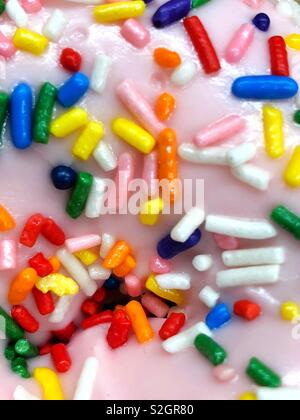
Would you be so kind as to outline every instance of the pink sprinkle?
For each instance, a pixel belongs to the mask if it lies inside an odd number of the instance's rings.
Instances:
[[[136,276],[134,275],[127,275],[124,280],[125,282],[126,288],[129,296],[133,297],[137,297],[141,295],[144,285],[143,281]]]
[[[237,379],[239,377],[238,376],[234,369],[227,365],[222,365],[218,366],[213,369],[213,375],[219,382],[224,383],[231,382]]]
[[[151,196],[151,198],[155,198],[158,197],[158,192],[159,194],[157,182],[158,178],[158,159],[157,152],[155,151],[145,156],[144,157],[143,173],[142,176],[143,180],[147,183],[147,189]]]
[[[171,262],[167,261],[156,255],[152,257],[151,258],[149,262],[150,269],[153,273],[158,274],[165,274],[169,273],[172,269],[172,265]]]
[[[16,246],[16,242],[12,240],[2,240],[0,243],[0,270],[16,269],[16,254],[17,253]]]
[[[0,55],[4,57],[7,60],[14,56],[16,52],[16,50],[13,44],[12,40],[7,37],[1,32],[0,33]]]
[[[72,253],[74,253],[83,250],[89,249],[97,246],[101,244],[101,236],[93,234],[89,235],[84,236],[67,239],[65,243],[67,249]]]
[[[243,0],[244,3],[250,7],[254,9],[257,9],[258,8],[263,4],[264,0]]]
[[[131,154],[127,153],[124,153],[119,156],[117,173],[115,178],[116,192],[116,209],[122,210],[127,208],[128,198],[128,193],[129,195],[128,189],[129,183],[133,180],[135,171],[135,165],[134,160]]]
[[[129,19],[124,22],[124,23],[121,29],[121,34],[124,38],[127,41],[137,48],[143,48],[149,43],[151,39],[150,34],[147,28],[142,24],[136,20],[134,19]]]
[[[228,139],[245,129],[245,123],[244,119],[237,115],[230,115],[214,122],[198,132],[194,139],[194,143],[199,147],[204,147],[212,145]]]
[[[242,24],[234,35],[227,47],[225,51],[225,58],[228,63],[236,63],[241,60],[252,43],[254,38],[255,30],[255,26],[250,23],[245,23],[247,24]]]
[[[150,104],[146,100],[143,96],[138,90],[133,81],[125,80],[118,86],[116,92],[119,98],[123,104],[129,111],[139,122],[142,126],[154,136],[156,137],[160,132],[164,130],[165,126],[159,121],[154,112]]]
[[[239,248],[239,241],[237,238],[229,236],[217,234],[214,234],[214,237],[217,244],[220,249],[225,250],[235,250]]]
[[[148,311],[154,315],[159,318],[163,318],[166,317],[167,313],[168,313],[169,309],[168,305],[161,299],[153,294],[149,292],[146,292],[143,296],[141,300],[142,306],[148,310]]]
[[[27,13],[34,13],[39,11],[42,9],[42,5],[40,1],[41,0],[21,0],[21,4],[24,9]]]

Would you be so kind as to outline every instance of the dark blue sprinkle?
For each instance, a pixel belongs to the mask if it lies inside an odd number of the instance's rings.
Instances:
[[[200,242],[201,238],[201,233],[200,229],[196,229],[194,232],[186,242],[182,243],[174,241],[171,237],[170,234],[165,237],[158,243],[157,247],[157,251],[160,257],[164,259],[168,260],[173,258],[179,254],[195,246]]]
[[[268,15],[264,13],[259,13],[253,18],[252,23],[261,31],[266,32],[269,30],[270,24],[270,19]]]
[[[179,21],[187,16],[191,9],[191,0],[170,0],[159,8],[154,15],[152,19],[152,22],[155,28],[163,28],[172,24]]]
[[[105,281],[103,287],[108,290],[114,290],[118,289],[120,285],[120,281],[116,276],[112,275],[111,275],[109,279]]]
[[[51,179],[55,188],[59,189],[60,190],[67,190],[72,188],[76,182],[77,178],[77,173],[70,167],[61,165],[52,169],[51,174]]]
[[[232,317],[230,312],[227,306],[223,303],[221,303],[214,307],[208,314],[205,322],[209,329],[214,330],[219,329],[230,321]]]

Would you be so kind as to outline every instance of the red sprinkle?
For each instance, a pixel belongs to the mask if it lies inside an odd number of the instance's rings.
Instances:
[[[113,312],[110,310],[106,310],[90,317],[82,321],[81,325],[82,329],[88,329],[96,326],[101,324],[110,323],[112,322]]]
[[[70,48],[64,48],[62,52],[60,58],[60,62],[63,67],[67,70],[73,72],[77,72],[80,70],[82,61],[81,55],[76,51]]]
[[[205,28],[197,16],[193,16],[184,19],[183,23],[186,30],[192,42],[202,64],[205,73],[210,74],[218,72],[221,68],[220,62],[217,55],[216,51],[213,45]]]
[[[107,292],[105,288],[99,288],[92,297],[93,300],[98,303],[102,303],[105,299],[107,295]]]
[[[23,305],[17,305],[12,307],[11,311],[11,315],[18,325],[23,328],[26,332],[31,333],[35,333],[37,332],[39,328],[39,324],[38,322]]]
[[[32,293],[37,307],[40,314],[44,316],[47,315],[51,314],[54,310],[55,309],[55,305],[53,297],[51,293],[51,292],[44,294],[35,287],[32,289]]]
[[[234,314],[245,319],[249,321],[251,321],[255,319],[260,316],[262,311],[260,306],[254,302],[246,300],[240,300],[242,301],[237,301],[234,305]]]
[[[44,222],[41,233],[48,241],[54,245],[58,246],[62,246],[65,242],[65,235],[62,229],[55,223],[53,219],[49,218],[46,218]]]
[[[62,329],[54,331],[51,331],[51,332],[53,336],[54,337],[61,342],[68,344],[73,336],[77,329],[77,328],[74,322],[72,320],[72,322]]]
[[[30,248],[34,246],[41,232],[45,219],[43,215],[39,214],[35,214],[28,219],[24,227],[19,240],[21,244],[25,246]]]
[[[272,75],[283,76],[289,76],[290,72],[289,71],[288,55],[284,38],[280,36],[274,36],[269,39],[269,46],[271,62],[271,71]]]
[[[44,253],[39,253],[29,259],[29,263],[30,267],[34,268],[40,277],[44,277],[48,275],[53,272],[53,268],[49,261],[47,260],[43,254]]]
[[[159,332],[159,335],[162,340],[165,340],[177,334],[181,329],[184,325],[186,321],[186,317],[184,313],[174,313],[176,312],[172,313],[164,323],[161,328]]]
[[[50,354],[51,352],[51,350],[54,344],[50,342],[48,343],[47,343],[39,348],[39,352],[40,356],[44,356]]]
[[[71,369],[72,363],[69,353],[65,344],[56,344],[52,346],[51,350],[51,354],[54,365],[56,369],[59,373],[65,373]]]
[[[123,346],[128,340],[129,332],[131,327],[131,323],[126,314],[124,310],[120,309],[115,311],[112,318],[112,322],[107,334],[107,341],[109,346],[113,349]]]
[[[81,306],[81,311],[86,315],[91,316],[97,314],[97,313],[99,310],[99,304],[91,299],[88,299],[84,301]]]

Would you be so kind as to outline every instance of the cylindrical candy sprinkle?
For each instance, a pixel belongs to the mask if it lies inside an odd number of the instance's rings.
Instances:
[[[62,165],[61,165],[54,167],[51,172],[51,178],[52,182],[55,187],[56,188],[60,190],[66,190],[70,189],[75,185],[77,177],[77,173],[70,167]]]
[[[12,282],[9,289],[8,298],[9,302],[13,305],[17,305],[21,303],[26,299],[28,294],[30,293],[34,286],[37,280],[37,275],[36,271],[32,268],[26,268],[21,271],[15,278]]]
[[[249,161],[254,158],[257,152],[257,147],[255,143],[254,142],[250,142],[248,143],[244,143],[240,145],[229,150],[228,150],[227,154],[227,158],[228,164],[232,167],[234,167],[239,166]]]
[[[285,388],[281,387],[277,389],[273,389],[266,387],[258,387],[256,391],[257,396],[257,400],[262,401],[299,401],[300,399],[300,392],[299,388]]]
[[[229,44],[226,48],[225,53],[225,58],[227,62],[231,64],[238,63],[244,56],[254,39],[255,29],[254,25],[251,23],[242,24],[234,35]]]
[[[35,368],[33,372],[33,376],[36,381],[40,384],[43,390],[45,400],[55,401],[55,400],[59,401],[64,400],[64,396],[59,379],[56,373],[52,370],[48,368]]]
[[[104,288],[111,291],[114,290],[116,290],[120,288],[120,284],[121,280],[113,274],[112,274],[109,279],[106,280],[103,285]]]
[[[100,257],[103,259],[105,259],[112,248],[116,242],[116,238],[112,235],[108,233],[103,233],[102,236],[102,241],[100,249]]]
[[[198,70],[196,65],[193,60],[185,60],[172,74],[170,78],[171,82],[175,85],[180,87],[183,86],[187,85],[195,76]]]
[[[123,118],[118,118],[113,121],[112,125],[112,129],[115,134],[130,145],[138,150],[142,153],[147,154],[151,153],[155,145],[155,139],[146,131],[142,128],[131,121],[127,119]]]
[[[201,231],[198,229],[196,229],[186,242],[182,243],[173,241],[170,235],[168,235],[161,240],[157,246],[157,251],[160,257],[164,259],[168,260],[173,258],[179,254],[186,251],[191,248],[195,246],[200,242],[201,238]]]
[[[87,125],[84,130],[78,138],[73,146],[72,152],[75,157],[84,161],[88,160],[91,155],[101,139],[104,135],[104,129],[103,124],[96,121],[90,121]]]
[[[73,253],[95,247],[101,244],[101,236],[93,234],[89,235],[86,235],[78,237],[72,238],[67,239],[65,245],[69,252]]]
[[[200,334],[204,334],[210,337],[212,334],[211,332],[203,322],[199,322],[194,325],[188,329],[173,336],[163,342],[162,346],[165,351],[172,354],[177,353],[186,349],[193,346],[196,337]]]
[[[186,321],[186,317],[184,313],[171,313],[171,314],[165,322],[164,322],[159,331],[159,335],[162,340],[165,340],[177,335],[184,325]]]
[[[5,10],[10,19],[13,20],[16,25],[16,26],[21,27],[26,27],[26,26],[28,22],[28,17],[25,11],[18,0],[8,0],[5,6]]]
[[[136,297],[141,296],[144,283],[141,279],[134,275],[127,275],[124,280],[128,294],[131,297]]]
[[[27,13],[35,13],[41,10],[42,9],[42,5],[40,1],[41,0],[21,0],[21,2],[22,6]]]
[[[72,362],[66,346],[65,344],[57,344],[52,347],[51,352],[52,361],[53,361],[56,371],[60,373],[65,373],[69,371],[72,365]]]
[[[252,22],[255,26],[258,29],[263,32],[267,32],[269,29],[271,21],[270,20],[269,16],[265,13],[259,13],[253,18]]]
[[[222,288],[226,288],[242,286],[251,286],[255,285],[257,286],[277,283],[279,280],[280,269],[280,265],[269,265],[265,266],[257,266],[227,270],[218,272],[216,281],[218,287]]]
[[[220,294],[218,293],[213,289],[209,286],[205,286],[200,292],[199,294],[199,298],[207,307],[211,308],[215,307],[220,297]]]
[[[288,58],[285,41],[283,37],[279,36],[273,36],[268,40],[270,53],[271,63],[271,71],[272,75],[283,76],[289,76],[290,72],[289,71],[289,67]]]
[[[10,103],[10,118],[12,141],[16,148],[21,149],[25,149],[31,146],[32,140],[32,112],[33,100],[31,87],[25,83],[21,83],[15,87],[12,93]]]
[[[130,253],[131,249],[128,243],[124,241],[118,241],[112,248],[109,252],[105,258],[103,263],[103,267],[109,269],[114,269],[120,266],[126,259]]]
[[[204,334],[199,334],[195,339],[195,340],[194,344],[197,350],[215,366],[218,366],[224,363],[227,358],[227,353],[223,347],[222,347],[211,338],[208,336]]]
[[[4,0],[1,0],[0,3],[0,16],[5,10],[5,4]]]
[[[81,308],[81,312],[85,314],[86,315],[91,316],[96,315],[99,309],[99,304],[91,299],[87,299],[82,303]]]
[[[24,330],[6,313],[4,309],[0,306],[0,318],[2,323],[4,320],[5,326],[5,334],[6,338],[7,338],[14,342],[18,341],[20,339],[24,338]]]
[[[189,274],[185,273],[169,273],[165,274],[156,274],[155,278],[159,286],[163,289],[189,290],[191,287],[191,277]]]
[[[299,51],[300,49],[300,34],[294,33],[289,35],[285,38],[285,42],[288,47],[295,50]]]
[[[17,356],[15,349],[13,344],[9,344],[11,345],[7,345],[4,350],[4,356],[6,359],[6,360],[10,361],[14,360]]]
[[[54,42],[58,42],[62,35],[68,22],[66,17],[64,13],[61,9],[54,9],[52,13],[46,22],[43,27],[43,33],[50,41]]]
[[[89,266],[95,263],[98,259],[99,258],[98,255],[95,251],[88,249],[80,251],[79,251],[74,254],[84,265]]]
[[[243,394],[239,396],[239,400],[242,401],[256,401],[257,399],[256,394],[252,392],[247,392],[243,393]]]
[[[138,48],[144,48],[150,41],[151,37],[150,33],[146,27],[140,22],[135,19],[129,19],[124,22],[124,23],[121,28],[121,34],[124,38],[125,39],[135,47]]]
[[[60,63],[63,67],[65,69],[71,72],[79,72],[81,65],[82,59],[80,53],[71,48],[64,48],[61,53],[60,58]]]
[[[182,19],[187,16],[191,9],[191,0],[171,0],[159,7],[152,18],[152,22],[155,28],[163,28],[181,20]]]
[[[38,331],[39,327],[39,323],[38,322],[23,305],[17,305],[12,307],[11,312],[12,318],[27,332],[32,334]]]
[[[5,232],[12,229],[16,227],[16,223],[14,219],[8,210],[2,205],[0,205],[0,232]]]
[[[139,215],[141,223],[145,225],[152,226],[156,224],[158,222],[159,216],[163,211],[164,205],[163,200],[160,198],[154,198],[153,200],[149,200],[144,203],[141,207],[140,211],[140,215]]]
[[[156,295],[166,300],[173,302],[178,305],[182,304],[184,300],[184,296],[182,292],[182,291],[177,290],[173,289],[164,289],[159,286],[154,275],[152,275],[154,274],[150,275],[146,282],[146,289],[147,289]]]
[[[286,301],[281,304],[280,311],[281,317],[286,321],[294,322],[299,316],[300,314],[300,309],[297,303],[292,301]]]
[[[249,363],[246,372],[249,377],[254,380],[257,385],[272,388],[277,388],[281,387],[282,382],[280,377],[257,358],[252,358]]]
[[[270,75],[263,75],[261,76],[247,76],[241,77],[235,80],[232,86],[232,94],[238,98],[249,100],[282,100],[294,97],[298,91],[298,85],[296,81],[290,77]]]
[[[25,246],[30,248],[34,246],[41,232],[45,220],[44,216],[38,213],[33,215],[27,220],[23,229],[20,236],[20,243]]]
[[[59,299],[56,303],[55,309],[49,318],[49,322],[52,323],[57,324],[61,323],[64,319],[69,310],[73,302],[74,296],[68,295],[60,298]]]
[[[53,136],[60,138],[66,137],[78,129],[84,126],[88,123],[88,116],[87,111],[80,108],[73,108],[60,116],[54,120],[52,122],[50,126],[50,131]]]
[[[132,326],[134,332],[139,343],[144,343],[148,341],[154,337],[154,333],[141,304],[134,300],[127,304],[125,308],[126,312],[130,319]]]
[[[106,86],[111,67],[112,63],[112,61],[110,57],[104,54],[98,54],[95,59],[95,60],[90,80],[90,86],[92,90],[99,94],[103,93],[104,90]]]
[[[149,154],[144,156],[143,165],[143,170],[142,177],[145,182],[146,182],[149,196],[152,198],[156,198],[159,194],[157,182],[158,176],[158,156],[156,151],[153,151],[153,152]]]
[[[198,207],[193,207],[187,212],[171,231],[171,238],[175,241],[183,243],[187,241],[188,239],[199,226],[204,222],[205,218],[205,214],[203,209]]]
[[[71,340],[77,329],[77,328],[74,322],[72,322],[63,328],[58,330],[51,331],[52,336],[56,339],[63,343],[68,344]]]
[[[128,341],[129,333],[131,327],[131,323],[126,313],[123,309],[119,309],[114,312],[111,325],[108,331],[107,336],[107,342],[109,346],[113,349],[115,349],[122,346]]]
[[[1,32],[0,33],[0,55],[4,57],[7,60],[11,59],[15,54],[16,53],[16,49],[11,39],[6,36]]]
[[[76,219],[81,215],[84,210],[85,205],[87,201],[90,191],[92,187],[93,180],[93,176],[91,174],[84,172],[80,172],[77,179],[76,183],[72,192],[66,208],[66,212],[68,213],[71,218]]]
[[[300,217],[284,206],[277,206],[272,210],[271,217],[274,222],[275,222],[284,229],[293,234],[296,239],[300,241]]]
[[[0,271],[4,270],[8,270],[16,268],[17,262],[17,251],[16,242],[13,240],[5,239],[1,241],[0,242]]]
[[[151,293],[147,292],[142,297],[141,302],[144,308],[146,309],[152,314],[159,318],[165,318],[168,313],[169,309],[169,307],[163,300],[156,296]]]
[[[169,128],[165,128],[159,135],[157,140],[158,148],[158,179],[161,181],[168,181],[169,184],[167,190],[163,192],[163,195],[169,192],[169,197],[162,196],[163,200],[167,199],[167,202],[174,203],[178,197],[178,194],[176,182],[178,174],[177,153],[177,137],[175,131]]]
[[[58,101],[64,108],[69,108],[73,106],[84,96],[87,91],[89,87],[89,80],[85,74],[77,72],[70,78],[59,88],[57,96]]]
[[[145,10],[145,3],[139,0],[130,1],[118,2],[110,4],[101,5],[94,8],[94,17],[98,23],[104,23],[115,22],[115,21],[138,17],[143,15]]]
[[[168,49],[166,48],[161,47],[155,49],[153,55],[153,57],[156,63],[160,66],[164,68],[173,69],[177,68],[181,63],[181,59],[180,55],[176,52]]]
[[[39,253],[28,260],[30,267],[34,268],[40,277],[44,277],[52,273],[53,269],[53,268],[51,264],[45,257],[43,253]]]
[[[99,360],[95,357],[88,357],[85,361],[80,374],[76,387],[73,400],[78,401],[86,401],[91,399],[95,382],[98,373],[99,365]]]
[[[33,127],[33,138],[35,142],[40,143],[47,144],[49,140],[50,125],[53,113],[54,107],[55,102],[57,94],[57,88],[47,81],[41,88],[38,96],[37,101],[34,112]]]
[[[24,379],[29,379],[31,376],[28,369],[28,365],[26,359],[22,357],[18,357],[11,361],[11,370],[19,376]]]
[[[46,239],[52,244],[56,246],[62,246],[65,242],[65,234],[61,228],[57,225],[53,219],[49,218],[45,219],[43,224],[42,226],[41,233],[44,237]]]
[[[218,72],[221,68],[219,60],[214,47],[212,43],[206,30],[200,20],[197,16],[192,16],[184,19],[184,26],[192,42],[202,64],[204,70],[206,74],[212,74]]]
[[[199,147],[206,147],[217,143],[222,142],[230,138],[239,133],[245,129],[245,123],[244,119],[237,115],[230,115],[216,121],[209,125],[205,128],[200,130],[194,137],[194,143]]]
[[[113,274],[119,278],[124,278],[133,271],[137,264],[136,260],[130,255],[129,255],[122,264],[113,270]]]
[[[267,171],[256,166],[251,164],[245,164],[240,166],[231,168],[231,173],[235,178],[244,183],[258,190],[263,191],[267,191],[271,180],[271,174]]]
[[[218,329],[222,327],[230,321],[232,317],[230,312],[228,308],[224,303],[220,303],[212,309],[211,310],[208,314],[205,321],[207,326],[212,330],[214,330]]]
[[[159,96],[155,104],[155,112],[157,117],[162,121],[167,121],[172,115],[176,107],[176,101],[175,97],[170,94],[166,92],[165,92]]]
[[[118,97],[123,104],[128,110],[137,120],[145,129],[155,137],[164,129],[164,125],[159,121],[154,112],[151,105],[147,101],[143,95],[133,81],[129,80],[125,80],[118,86],[116,91]]]
[[[107,292],[105,288],[101,287],[95,292],[95,293],[92,297],[92,298],[95,302],[100,303],[104,302],[107,296]]]
[[[194,258],[192,262],[193,266],[197,271],[202,272],[208,271],[213,265],[213,260],[211,255],[199,255],[195,257]]]
[[[262,311],[260,306],[256,303],[248,300],[243,300],[235,302],[234,307],[234,314],[245,319],[249,321],[252,321],[260,316]]]
[[[179,146],[178,153],[181,158],[186,161],[197,164],[212,165],[216,165],[227,166],[228,162],[227,158],[228,148],[222,147],[213,147],[201,148],[201,149],[194,145],[190,143],[184,143]]]
[[[82,329],[88,329],[102,324],[111,323],[112,319],[113,313],[110,309],[105,311],[101,312],[83,320],[81,324]]]
[[[23,357],[28,358],[33,358],[38,356],[39,354],[39,348],[33,345],[26,339],[21,339],[17,341],[15,345],[15,349],[16,353]]]
[[[290,159],[285,171],[284,175],[284,179],[287,185],[293,188],[296,188],[300,186],[300,146],[296,146]]]
[[[98,264],[93,264],[95,265],[91,265],[88,270],[89,274],[90,277],[94,280],[98,281],[103,281],[103,282],[108,279],[111,275],[112,274],[111,270],[105,268]]]
[[[48,46],[48,40],[45,36],[24,28],[19,28],[15,33],[13,40],[14,45],[17,49],[31,53],[35,55],[42,55],[45,51]]]
[[[40,401],[40,398],[39,398],[30,392],[20,385],[18,385],[15,390],[13,395],[13,399],[16,401]]]
[[[152,272],[156,274],[164,274],[169,273],[172,269],[172,265],[170,261],[165,260],[161,258],[157,255],[156,255],[152,257],[151,258],[149,262],[149,267],[151,271]]]
[[[221,383],[226,383],[231,382],[237,378],[237,374],[235,370],[229,366],[227,365],[220,365],[213,369],[213,376]]]
[[[49,292],[45,294],[41,292],[35,287],[32,289],[32,293],[38,310],[40,314],[44,316],[47,315],[51,314],[55,309],[54,299],[53,298],[51,292]]]
[[[283,264],[286,259],[286,253],[284,247],[268,247],[264,248],[260,248],[237,250],[223,252],[222,257],[223,263],[228,267],[236,267],[256,265],[277,264]]]

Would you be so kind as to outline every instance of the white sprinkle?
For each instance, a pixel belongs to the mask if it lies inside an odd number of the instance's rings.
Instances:
[[[23,386],[20,385],[16,387],[16,388],[13,395],[13,399],[17,401],[39,401],[40,399],[33,394],[26,390]]]
[[[291,17],[293,14],[293,8],[290,3],[289,3],[285,1],[281,1],[277,3],[276,7],[276,11],[282,16],[287,17]]]
[[[204,222],[205,218],[205,213],[203,209],[198,207],[194,207],[189,210],[171,231],[171,238],[175,241],[183,243],[187,241],[188,239],[199,226]]]
[[[69,310],[74,299],[74,296],[68,295],[67,295],[60,298],[59,299],[56,303],[55,309],[53,313],[50,315],[49,320],[50,323],[61,323],[64,319],[66,315]]]
[[[183,86],[189,83],[195,76],[197,72],[197,67],[193,61],[189,60],[185,61],[172,73],[171,78],[171,82],[175,85],[179,86]]]
[[[91,76],[90,80],[90,84],[91,88],[92,89],[97,93],[102,94],[106,86],[107,81],[111,67],[112,61],[110,57],[104,54],[98,54],[95,59],[94,65]]]
[[[104,281],[108,279],[111,275],[112,271],[103,267],[99,264],[93,264],[95,265],[91,265],[88,269],[89,273],[89,275],[93,280],[98,281],[102,280]]]
[[[245,239],[258,240],[270,239],[276,236],[277,232],[273,226],[265,219],[256,219],[236,218],[219,215],[209,215],[206,219],[206,224],[205,229],[209,232]]]
[[[265,248],[261,248],[227,251],[223,252],[222,256],[223,262],[227,267],[237,267],[257,265],[280,264],[284,263],[286,259],[285,250],[283,247],[269,247]]]
[[[228,150],[227,155],[228,164],[233,167],[239,166],[249,161],[255,157],[257,151],[257,147],[254,143],[248,142],[250,143],[244,143],[232,149]]]
[[[156,275],[155,278],[159,286],[164,289],[190,290],[191,286],[191,278],[189,274],[185,273],[168,273],[166,274]]]
[[[194,145],[190,143],[185,143],[180,146],[178,152],[179,156],[184,160],[192,163],[208,165],[219,165],[224,166],[228,165],[227,156],[228,149],[221,147],[210,147],[199,149]]]
[[[200,334],[205,334],[210,337],[213,335],[204,322],[199,322],[190,328],[166,340],[162,344],[162,346],[165,351],[169,353],[176,353],[184,350],[188,348],[193,346],[195,338]]]
[[[88,357],[85,361],[79,378],[77,384],[73,400],[80,401],[84,401],[91,400],[94,387],[99,368],[99,364],[98,360],[94,357]]]
[[[67,20],[63,12],[59,9],[55,9],[44,25],[42,32],[50,41],[54,42],[58,42],[62,36],[67,24]]]
[[[214,289],[209,286],[205,286],[200,292],[199,295],[199,299],[209,308],[214,308],[216,305],[220,297],[220,294],[215,291]]]
[[[112,235],[108,233],[103,233],[102,237],[102,241],[100,251],[100,257],[103,259],[105,259],[107,255],[112,248],[116,242],[116,238]]]
[[[192,262],[193,265],[196,270],[200,272],[204,272],[209,270],[213,265],[213,260],[211,255],[198,255],[196,256],[195,256]]]
[[[242,182],[248,185],[261,191],[266,191],[268,190],[271,178],[270,174],[266,171],[251,164],[243,164],[245,165],[238,166],[231,169],[231,172],[233,176]]]
[[[221,271],[217,273],[217,286],[221,288],[225,288],[241,286],[252,286],[254,285],[259,286],[263,285],[276,283],[279,281],[280,267],[279,265],[268,265],[266,266],[258,266],[242,268]]]
[[[101,168],[106,172],[108,172],[114,170],[118,166],[118,162],[117,158],[110,145],[105,142],[106,141],[101,141],[94,151],[93,155],[95,159]]]
[[[88,198],[85,209],[85,213],[86,217],[91,218],[97,218],[101,216],[104,203],[105,193],[107,184],[106,184],[105,180],[102,179],[98,177],[94,177],[92,186],[91,191]]]
[[[95,281],[90,278],[87,271],[77,258],[65,249],[61,249],[57,251],[57,256],[61,263],[71,276],[79,285],[80,287],[87,296],[92,296],[96,291],[98,287]]]
[[[14,21],[15,25],[19,27],[23,27],[27,26],[28,20],[28,16],[18,0],[7,0],[5,10],[10,19]]]
[[[257,399],[261,401],[299,401],[300,399],[300,389],[298,388],[283,388],[273,389],[265,387],[260,387],[257,389],[256,396],[257,394]]]

